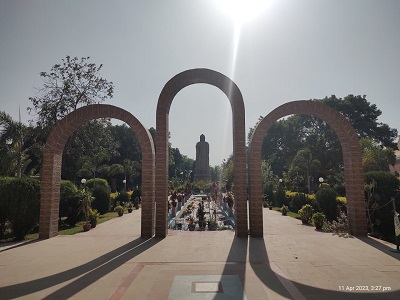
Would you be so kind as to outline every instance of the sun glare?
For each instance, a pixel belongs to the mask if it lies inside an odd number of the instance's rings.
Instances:
[[[215,0],[220,9],[225,13],[231,16],[236,24],[240,26],[242,24],[252,20],[262,13],[267,7],[271,0]]]

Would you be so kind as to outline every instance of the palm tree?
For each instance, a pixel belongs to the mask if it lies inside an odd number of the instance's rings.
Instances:
[[[310,188],[310,183],[311,173],[315,172],[321,168],[321,164],[319,160],[313,159],[312,153],[310,149],[306,148],[305,148],[298,151],[292,161],[289,172],[290,174],[299,173],[304,175],[307,179],[307,183],[308,193],[310,193],[311,187]]]
[[[27,131],[27,127],[20,122],[17,122],[12,119],[12,117],[3,111],[0,111],[0,160],[1,164],[0,170],[1,174],[10,176],[11,175],[15,175],[21,178],[24,168],[28,164],[26,152],[24,148],[24,135]]]

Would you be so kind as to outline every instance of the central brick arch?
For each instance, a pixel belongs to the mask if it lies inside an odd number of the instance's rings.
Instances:
[[[98,118],[113,118],[121,120],[129,125],[139,141],[142,153],[142,199],[141,218],[141,236],[145,238],[154,236],[154,223],[155,197],[154,186],[155,180],[154,167],[155,153],[153,141],[151,136],[147,129],[130,113],[120,108],[110,105],[96,104],[82,107],[69,114],[61,120],[55,124],[47,139],[43,155],[43,165],[41,183],[41,201],[40,210],[39,233],[40,238],[50,238],[58,235],[58,225],[62,155],[66,143],[68,139],[76,130],[89,121]]]
[[[359,236],[365,236],[367,233],[367,225],[365,209],[364,190],[364,180],[363,175],[361,151],[359,143],[359,139],[356,132],[348,120],[336,110],[324,104],[314,101],[293,101],[282,105],[271,112],[259,123],[254,131],[249,147],[249,211],[250,235],[257,237],[263,237],[263,221],[261,204],[262,194],[261,159],[262,142],[270,126],[280,118],[293,114],[301,114],[314,116],[326,122],[336,134],[340,142],[342,149],[344,165],[346,188],[347,208],[350,233]]]
[[[156,119],[156,227],[156,236],[161,237],[166,237],[167,233],[167,208],[168,186],[168,154],[169,112],[172,101],[178,92],[189,85],[200,83],[204,83],[212,85],[220,89],[229,99],[232,109],[233,133],[234,182],[234,187],[236,215],[236,236],[248,236],[247,211],[246,172],[245,133],[245,112],[242,94],[237,86],[231,79],[224,75],[215,71],[207,69],[192,69],[179,73],[167,82],[160,94],[157,106]]]

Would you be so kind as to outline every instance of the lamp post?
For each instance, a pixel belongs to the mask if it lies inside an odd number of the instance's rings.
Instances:
[[[126,179],[123,180],[124,187],[124,191],[126,191]]]
[[[323,177],[319,177],[320,187],[324,181],[324,178]]]
[[[87,179],[83,178],[81,180],[82,185],[84,186],[86,182],[86,180]]]

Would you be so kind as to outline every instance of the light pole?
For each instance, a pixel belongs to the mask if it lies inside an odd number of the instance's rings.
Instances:
[[[126,179],[123,180],[124,187],[124,191],[126,191]]]
[[[324,178],[323,177],[319,177],[320,187],[324,181]]]
[[[86,180],[87,179],[83,178],[81,180],[82,185],[84,186],[86,182]]]

